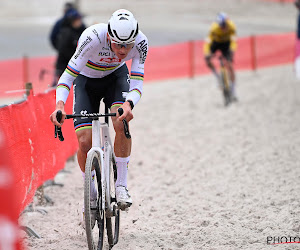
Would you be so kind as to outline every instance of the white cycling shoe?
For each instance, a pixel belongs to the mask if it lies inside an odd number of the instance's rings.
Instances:
[[[91,213],[91,223],[92,229],[94,228],[96,219],[96,212],[97,204],[97,200],[92,200],[90,201]],[[85,218],[84,207],[83,205],[82,212],[82,225],[85,230]]]
[[[132,200],[130,195],[126,187],[122,186],[117,186],[116,189],[116,196],[117,204],[120,209],[124,211],[125,209],[130,207],[132,204]]]

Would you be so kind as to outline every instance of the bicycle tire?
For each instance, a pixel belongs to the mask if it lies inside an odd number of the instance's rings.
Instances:
[[[115,245],[117,244],[119,236],[120,218],[120,211],[118,207],[116,202],[115,189],[115,184],[117,177],[117,169],[115,164],[112,160],[112,155],[111,158],[109,162],[109,168],[110,174],[109,172],[110,180],[110,196],[111,197],[107,198],[107,202],[110,202],[111,206],[115,209],[113,209],[114,213],[111,217],[106,217],[106,225],[107,235],[109,247],[110,249]]]
[[[93,153],[89,154],[86,160],[85,172],[84,193],[84,200],[85,222],[85,227],[87,239],[88,246],[89,250],[93,250],[95,249],[102,250],[103,246],[104,226],[104,211],[102,211],[101,203],[102,195],[101,176],[101,172],[100,168],[101,164],[98,154],[94,151]],[[98,226],[99,232],[99,237],[98,242],[95,241],[93,235],[93,228],[91,222],[92,214],[90,203],[90,198],[91,176],[91,172],[93,168],[95,169],[97,181],[98,190],[97,205],[95,213],[96,213],[96,221]],[[95,247],[97,243],[97,248]]]

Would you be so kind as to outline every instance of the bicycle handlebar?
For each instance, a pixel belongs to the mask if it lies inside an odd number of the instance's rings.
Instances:
[[[116,116],[116,113],[109,113],[105,114],[97,113],[92,113],[88,114],[80,114],[66,115],[65,119],[69,119],[81,117],[87,117],[94,118],[105,117]],[[58,112],[60,112],[59,110]]]
[[[65,119],[70,119],[80,117],[88,117],[92,118],[107,117],[116,116],[116,113],[108,113],[104,114],[98,113],[92,113],[88,114],[78,114],[66,115]],[[60,141],[64,141],[64,139],[61,128],[55,125],[55,133],[54,137],[56,138],[58,137]],[[123,118],[124,131],[126,138],[130,139],[131,137],[129,130],[127,121],[124,119]],[[59,110],[58,109],[56,116],[58,122],[60,123],[60,122],[62,118],[62,112]],[[119,107],[118,111],[121,116],[123,113],[123,109]]]
[[[54,137],[57,138],[57,135],[60,141],[64,141],[64,138],[62,132],[61,127],[59,127],[55,125],[55,133]],[[62,112],[60,111],[58,111],[56,117],[58,122],[60,123],[60,122],[62,118]]]

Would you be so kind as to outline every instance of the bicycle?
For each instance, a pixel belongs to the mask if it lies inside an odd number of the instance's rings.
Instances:
[[[106,107],[104,114],[97,113],[65,115],[67,119],[82,117],[88,117],[92,118],[92,148],[88,151],[85,168],[84,195],[84,206],[85,228],[87,237],[87,241],[89,250],[102,250],[104,242],[104,223],[106,227],[109,249],[118,243],[120,222],[120,209],[117,204],[115,192],[115,183],[117,179],[117,170],[114,152],[109,133],[108,120],[109,116],[116,116],[116,113],[107,113],[108,109]],[[96,175],[95,182],[98,193],[96,204],[91,204],[90,199],[91,171],[95,168]],[[95,236],[95,227],[92,226],[92,220],[93,212],[99,229],[98,243],[94,240]],[[124,118],[123,122],[125,135],[129,140],[131,137],[128,127],[127,121]],[[62,141],[64,140],[61,129],[55,126],[55,138],[57,137]],[[60,123],[62,116],[62,111],[57,111],[57,119]],[[100,123],[99,118],[101,117],[105,117],[105,123]],[[119,107],[118,111],[121,116],[123,113],[123,109]]]
[[[220,57],[219,55],[220,69],[220,76],[221,84],[224,100],[224,105],[227,106],[232,102],[232,98],[231,85],[229,78],[229,74],[224,62],[225,58],[221,55]]]

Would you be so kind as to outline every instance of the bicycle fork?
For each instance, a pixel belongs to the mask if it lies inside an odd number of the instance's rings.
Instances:
[[[110,185],[115,183],[111,183],[111,178],[110,180],[111,175],[110,171],[111,171],[110,165],[112,159],[111,158],[113,154],[112,150],[111,141],[109,134],[109,128],[105,122],[100,125],[101,129],[102,137],[101,137],[103,140],[102,144],[102,148],[104,153],[104,162],[105,181],[106,187],[105,191],[106,197],[106,216],[110,218],[114,215],[114,209],[111,205],[111,187]]]

